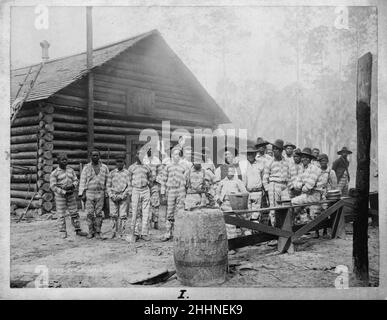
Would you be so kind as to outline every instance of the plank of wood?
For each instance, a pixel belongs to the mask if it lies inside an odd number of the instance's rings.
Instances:
[[[339,208],[341,209],[338,209],[333,219],[331,237],[332,239],[339,238],[343,238],[345,235],[345,223],[343,211],[343,208]]]
[[[225,222],[226,224],[230,224],[254,230],[263,232],[269,234],[284,237],[291,237],[293,234],[291,230],[290,231],[282,230],[281,229],[272,227],[261,223],[257,223],[239,218],[237,217],[228,216],[224,216]]]
[[[263,233],[257,233],[259,234],[254,234],[247,236],[239,237],[231,239],[228,240],[228,246],[229,250],[232,250],[243,247],[260,243],[272,240],[279,238],[278,237],[274,235]]]

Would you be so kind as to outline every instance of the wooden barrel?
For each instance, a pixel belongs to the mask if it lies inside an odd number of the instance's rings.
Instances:
[[[225,281],[228,268],[228,243],[227,239],[226,228],[222,211],[218,209],[199,208],[192,211],[179,211],[175,216],[175,224],[173,236],[174,242],[174,260],[176,268],[177,277],[182,284],[188,286],[206,286],[219,285]]]

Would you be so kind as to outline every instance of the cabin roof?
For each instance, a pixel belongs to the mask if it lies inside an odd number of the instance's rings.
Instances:
[[[82,52],[71,56],[55,59],[45,62],[27,99],[26,102],[41,100],[48,98],[60,90],[83,77],[88,73],[87,67],[86,52]],[[180,67],[184,69],[186,76],[188,69],[188,74],[195,83],[196,88],[216,115],[216,119],[222,123],[230,123],[229,119],[215,101],[201,85],[195,77],[170,48],[162,37],[158,30],[153,30],[137,36],[112,44],[98,48],[93,50],[93,68],[101,66],[120,54],[127,50],[142,40],[149,37],[154,36],[160,37],[162,41],[166,44],[171,53],[175,56]],[[25,67],[11,70],[11,103],[15,98],[20,85],[24,80],[29,71],[33,72],[37,72],[41,63]]]

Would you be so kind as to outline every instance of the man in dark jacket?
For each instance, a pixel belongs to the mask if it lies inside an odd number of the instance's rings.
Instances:
[[[338,183],[338,189],[341,191],[341,195],[347,195],[348,193],[348,185],[350,181],[350,177],[348,169],[349,166],[348,155],[353,153],[351,151],[346,148],[348,147],[344,147],[339,151],[336,153],[341,156],[338,159],[334,161],[332,165],[332,169],[335,171]]]

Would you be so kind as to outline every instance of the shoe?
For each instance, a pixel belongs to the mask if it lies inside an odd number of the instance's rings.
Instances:
[[[141,237],[141,241],[142,240],[147,242],[151,240],[151,238],[147,235],[142,235]]]
[[[77,236],[85,237],[89,234],[80,230],[77,230],[76,233]]]
[[[67,232],[61,232],[61,237],[62,239],[66,239],[67,237]]]
[[[125,237],[125,241],[129,242],[130,243],[135,243],[137,240],[137,236],[133,235],[128,235]]]
[[[158,226],[158,222],[154,222],[154,224],[153,228],[156,230],[160,229],[159,228]]]
[[[101,236],[100,232],[96,232],[95,234],[95,238],[98,240],[105,240],[105,238]]]
[[[166,242],[172,239],[172,236],[169,234],[165,235],[161,238],[162,243],[163,242]]]
[[[272,240],[268,242],[267,245],[272,247],[277,246],[278,242],[277,240]]]
[[[88,239],[90,239],[94,237],[94,234],[92,233],[88,233],[86,237]]]

